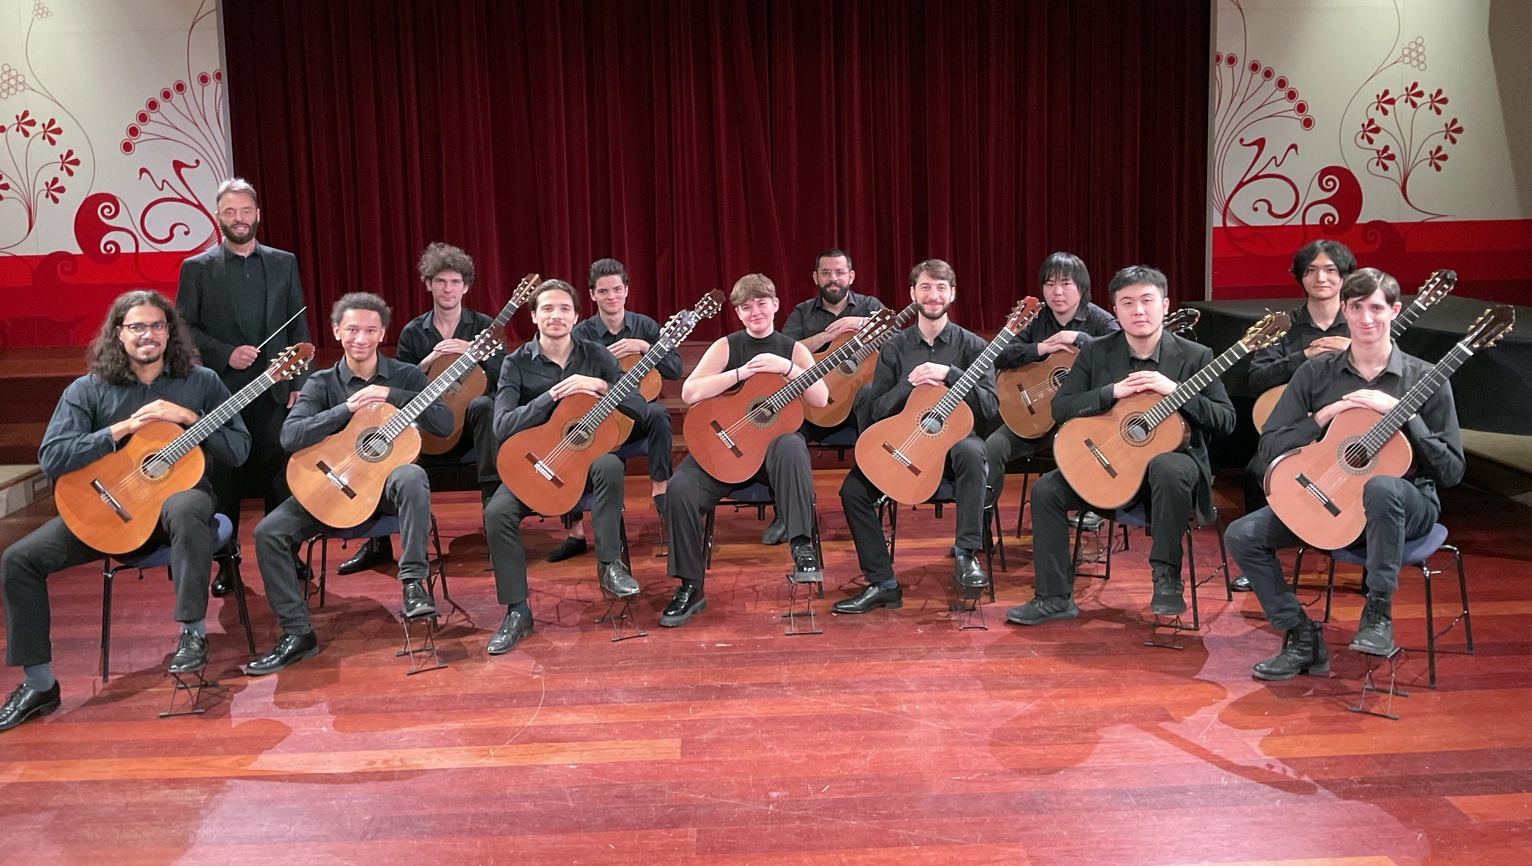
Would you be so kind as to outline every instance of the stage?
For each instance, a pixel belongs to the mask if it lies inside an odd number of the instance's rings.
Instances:
[[[859,589],[855,559],[836,496],[841,472],[815,474],[828,577],[817,636],[784,636],[786,548],[762,548],[755,513],[721,510],[707,611],[679,630],[654,624],[673,586],[650,551],[657,532],[646,479],[629,477],[626,515],[647,638],[611,643],[589,555],[552,566],[539,560],[563,535],[556,521],[525,523],[537,632],[506,657],[486,657],[485,642],[499,621],[474,494],[442,493],[433,498],[448,552],[450,596],[465,608],[442,633],[443,670],[405,676],[396,582],[387,574],[330,575],[328,604],[314,616],[322,654],[264,680],[239,676],[245,641],[229,599],[212,602],[210,674],[224,679],[205,716],[157,719],[171,698],[163,667],[174,645],[170,590],[161,571],[116,580],[111,681],[102,686],[96,670],[101,608],[99,566],[82,566],[52,578],[53,646],[65,704],[57,714],[0,735],[0,807],[8,817],[0,842],[15,862],[175,863],[1096,863],[1311,862],[1377,864],[1526,862],[1532,855],[1532,541],[1532,510],[1463,486],[1445,493],[1445,522],[1466,554],[1476,654],[1464,656],[1462,625],[1439,640],[1439,690],[1426,688],[1422,586],[1417,572],[1406,571],[1394,610],[1397,640],[1409,649],[1396,722],[1346,711],[1358,699],[1363,658],[1346,649],[1361,607],[1357,570],[1341,567],[1329,642],[1333,673],[1281,683],[1253,682],[1248,668],[1279,648],[1249,594],[1225,602],[1221,578],[1201,587],[1202,635],[1184,635],[1182,651],[1144,647],[1149,586],[1144,537],[1115,554],[1112,580],[1079,578],[1080,619],[1026,629],[1004,623],[1004,609],[1031,596],[1030,540],[1013,538],[1021,478],[1013,476],[1002,500],[1008,571],[996,571],[997,603],[984,607],[989,629],[959,631],[948,608],[952,514],[902,513],[895,566],[906,592],[903,610],[830,617],[828,604]],[[249,553],[243,566],[261,652],[278,634]],[[0,522],[7,544],[48,515],[45,502]],[[1436,580],[1438,627],[1458,609],[1452,573]],[[1217,557],[1212,531],[1197,534],[1197,570],[1205,578]],[[1238,490],[1221,479],[1219,506],[1237,514]],[[1303,599],[1317,596],[1323,577],[1306,575]],[[256,515],[246,511],[245,550]]]

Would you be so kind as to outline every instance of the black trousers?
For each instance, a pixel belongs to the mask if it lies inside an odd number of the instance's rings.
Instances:
[[[1195,508],[1195,493],[1202,476],[1198,464],[1189,456],[1179,451],[1155,456],[1148,462],[1145,485],[1136,501],[1147,501],[1151,530],[1150,564],[1180,570],[1183,556],[1182,539]],[[1059,470],[1054,470],[1042,476],[1032,487],[1032,510],[1034,533],[1035,594],[1040,597],[1068,595],[1073,591],[1074,571],[1071,559],[1070,534],[1067,512],[1091,508],[1072,488]]]
[[[987,473],[988,503],[996,502],[1004,486],[1007,465],[1012,461],[1033,455],[1048,449],[1052,444],[1054,436],[1053,431],[1036,439],[1027,439],[1019,436],[1003,424],[985,439],[984,445],[988,468]]]
[[[742,484],[726,483],[711,477],[690,455],[681,463],[667,488],[666,511],[670,534],[667,574],[681,579],[703,582],[705,574],[703,535],[706,514],[728,493],[760,481],[767,483],[773,491],[778,512],[786,521],[787,537],[811,536],[813,524],[813,483],[809,456],[803,435],[796,432],[778,436],[768,447],[761,471],[752,479]]]
[[[1363,489],[1363,506],[1366,522],[1363,538],[1366,544],[1366,577],[1368,594],[1390,598],[1397,587],[1405,542],[1428,535],[1440,513],[1439,503],[1403,478],[1380,476],[1367,480]],[[1273,628],[1285,631],[1298,625],[1305,616],[1283,573],[1275,551],[1296,547],[1302,543],[1267,506],[1230,523],[1225,533],[1226,548],[1247,577]]]
[[[51,616],[46,581],[49,575],[105,556],[83,544],[58,516],[6,549],[0,559],[0,582],[3,586],[7,640],[7,664],[14,667],[51,662]],[[170,495],[161,510],[159,523],[144,550],[152,550],[168,542],[171,548],[171,571],[176,597],[174,617],[178,622],[195,622],[206,617],[211,576],[213,497],[207,489],[197,488]]]
[[[256,525],[253,533],[259,568],[267,599],[284,632],[290,634],[303,634],[312,630],[308,607],[296,574],[295,560],[301,543],[329,528],[305,509],[295,498],[290,498]],[[428,571],[427,545],[430,526],[430,490],[425,470],[415,463],[395,468],[387,477],[375,515],[399,515],[401,547],[397,576],[399,580],[426,579]]]
[[[496,464],[499,445],[493,431],[494,396],[482,395],[473,399],[465,410],[463,438],[471,444],[476,456],[477,480],[481,485],[490,482],[498,483],[499,479]]]
[[[657,401],[646,403],[644,416],[636,421],[625,444],[641,441],[646,441],[649,476],[653,482],[666,482],[672,477],[672,458],[673,438],[672,425],[669,410]]]
[[[290,497],[286,476],[286,467],[289,456],[280,443],[280,430],[289,410],[267,392],[241,410],[240,414],[252,437],[250,453],[244,464],[235,468],[213,460],[211,476],[216,510],[229,518],[238,537],[241,502],[248,492],[263,498],[264,513],[269,514]]]
[[[866,581],[871,584],[895,579],[882,525],[878,518],[875,503],[884,494],[858,468],[849,472],[843,482],[840,493],[844,514],[855,544],[860,568]],[[984,489],[987,474],[984,442],[973,434],[956,443],[948,453],[943,476],[954,483],[955,538],[954,546],[976,551],[982,548]]]
[[[502,483],[484,508],[485,529],[499,602],[506,605],[520,604],[528,598],[528,590],[525,552],[520,532],[521,520],[537,512],[517,497]],[[588,489],[591,493],[592,526],[598,566],[621,559],[621,526],[623,502],[623,463],[616,455],[608,453],[593,461],[588,476]]]

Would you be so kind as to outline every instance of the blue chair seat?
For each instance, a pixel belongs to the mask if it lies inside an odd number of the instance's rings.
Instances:
[[[115,557],[123,566],[135,569],[144,569],[171,566],[171,547],[167,544],[162,544],[155,549],[146,553],[132,554]],[[218,550],[226,546],[232,537],[233,531],[232,522],[222,514],[215,514],[210,526],[214,532],[213,549]]]
[[[1448,530],[1441,524],[1435,524],[1426,536],[1405,543],[1401,562],[1405,564],[1415,564],[1424,562],[1447,542]],[[1336,561],[1360,567],[1365,566],[1367,554],[1365,540],[1346,548],[1330,552]]]
[[[770,503],[774,501],[774,495],[768,486],[764,483],[752,481],[734,488],[729,494],[725,496],[724,500],[751,504],[764,503]]]
[[[340,529],[329,529],[324,533],[327,537],[343,540],[371,539],[394,535],[399,532],[399,519],[397,515],[379,515],[364,521],[356,526]]]
[[[820,441],[807,443],[813,446],[829,448],[850,448],[855,445],[859,435],[858,431],[851,427],[843,427],[832,432]]]
[[[327,528],[307,541],[305,563],[311,575],[315,573],[312,568],[313,548],[317,542],[321,547],[321,566],[318,572],[319,606],[324,607],[326,599],[328,562],[326,541],[330,539],[347,541],[388,537],[400,533],[400,520],[397,514],[376,515],[352,527],[340,528]],[[436,519],[433,512],[430,516],[429,538],[435,550],[437,561],[433,569],[429,564],[426,580],[427,587],[433,591],[439,577],[443,599],[451,602],[447,586],[446,559],[443,554]],[[304,589],[305,600],[309,597],[311,586],[305,582]]]
[[[644,457],[648,456],[647,442],[642,439],[627,443],[621,446],[613,452],[618,458],[624,460]]]

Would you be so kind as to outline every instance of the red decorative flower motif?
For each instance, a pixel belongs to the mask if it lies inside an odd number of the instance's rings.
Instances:
[[[37,121],[29,116],[29,110],[23,110],[20,114],[15,116],[14,128],[25,138],[29,137],[30,133],[30,128],[36,125]]]
[[[1418,82],[1412,82],[1400,96],[1407,101],[1411,108],[1417,108],[1419,104],[1425,97],[1424,91],[1419,87]]]
[[[1449,100],[1443,94],[1443,89],[1439,88],[1427,98],[1427,107],[1439,115],[1443,114],[1440,106],[1446,105]]]
[[[59,201],[59,196],[65,192],[66,188],[61,184],[59,184],[57,176],[48,180],[42,192],[47,197],[56,205]]]
[[[54,118],[49,118],[44,124],[39,133],[50,146],[57,144],[57,138],[61,135],[63,131],[61,127],[57,125]]]
[[[1372,145],[1375,141],[1375,137],[1382,132],[1381,127],[1369,116],[1362,126],[1360,136],[1365,140],[1368,145]]]
[[[74,155],[73,149],[70,149],[64,154],[60,156],[59,166],[67,175],[72,177],[74,174],[74,168],[79,167],[81,163],[80,159]]]
[[[1450,143],[1457,144],[1457,136],[1463,134],[1464,130],[1459,124],[1459,120],[1454,117],[1445,124],[1443,132],[1444,138]]]
[[[1397,161],[1397,155],[1392,153],[1390,145],[1385,144],[1383,148],[1374,151],[1375,155],[1371,162],[1376,165],[1379,169],[1385,172],[1389,171],[1390,163]]]
[[[1390,95],[1390,90],[1385,88],[1381,93],[1377,95],[1373,104],[1372,108],[1377,111],[1383,116],[1388,116],[1389,110],[1396,102],[1396,98]]]
[[[1438,172],[1442,171],[1442,164],[1446,162],[1449,158],[1441,146],[1437,145],[1427,157],[1428,162],[1433,169]]]
[[[10,189],[10,185],[5,180],[3,174],[0,174],[0,192],[8,191]],[[0,195],[0,200],[4,199],[4,195]]]

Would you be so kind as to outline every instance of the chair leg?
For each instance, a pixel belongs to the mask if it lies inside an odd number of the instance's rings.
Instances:
[[[1187,565],[1190,578],[1191,604],[1193,615],[1192,631],[1200,630],[1200,616],[1199,609],[1197,571],[1195,566],[1194,534],[1192,529],[1189,525],[1185,534],[1187,553]],[[1232,591],[1229,597],[1232,601]]]
[[[437,521],[433,512],[430,516],[430,535],[436,554],[438,575],[441,585],[441,591],[443,599],[451,602],[450,595],[447,585],[447,566],[446,559],[443,553]]]
[[[822,569],[825,561],[822,549],[820,530],[817,515],[817,494],[811,494],[811,501],[812,511],[811,515],[812,541],[816,556]],[[818,584],[818,597],[824,599],[823,579]]]
[[[1331,616],[1334,588],[1334,582],[1335,560],[1332,554],[1330,561],[1330,566],[1327,580],[1326,593],[1326,602],[1323,623],[1330,623]],[[1365,579],[1364,581],[1364,593],[1365,591]]]
[[[1296,595],[1299,584],[1299,579],[1303,558],[1307,548],[1301,545],[1298,548],[1295,559],[1295,566],[1291,583],[1290,590]]]
[[[1232,602],[1233,598],[1232,581],[1230,577],[1230,570],[1224,535],[1224,525],[1221,519],[1215,521],[1214,527],[1218,537],[1222,572],[1226,590],[1226,601]]]
[[[709,511],[705,521],[703,537],[704,570],[710,569],[713,550],[716,506]]]
[[[1104,580],[1109,582],[1111,574],[1112,557],[1117,525],[1114,520],[1108,520],[1108,532]],[[1123,526],[1124,533],[1125,553],[1127,549],[1127,538],[1129,527]]]
[[[1029,467],[1023,471],[1022,492],[1018,510],[1018,516],[1015,534],[1016,539],[1020,539],[1022,536],[1023,525],[1027,499],[1030,475]]]
[[[1416,564],[1422,574],[1424,586],[1427,646],[1428,668],[1428,687],[1434,690],[1436,686],[1435,644],[1434,613],[1431,580],[1433,573],[1427,561]]]
[[[247,638],[247,642],[251,656],[256,656],[256,649],[253,637],[253,629],[248,609],[244,586],[240,569],[241,558],[237,552],[226,558],[233,575],[235,597],[239,619],[244,628]]]
[[[103,584],[102,627],[100,645],[100,662],[101,678],[103,683],[108,682],[112,588],[114,573],[110,567],[110,560],[104,561],[102,574]]]
[[[1460,615],[1464,623],[1466,648],[1467,654],[1474,654],[1469,605],[1466,590],[1466,579],[1460,550],[1456,546],[1448,545],[1443,545],[1443,549],[1449,550],[1454,557],[1459,577],[1461,611]]]

